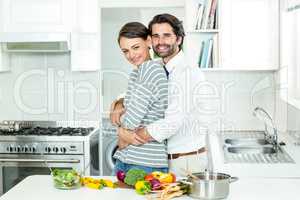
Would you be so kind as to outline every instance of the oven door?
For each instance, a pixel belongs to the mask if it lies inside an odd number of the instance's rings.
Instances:
[[[76,169],[79,173],[84,171],[83,155],[49,155],[45,156],[35,155],[29,155],[31,156],[25,155],[22,156],[18,155],[11,155],[7,156],[0,156],[0,196],[6,192],[10,189],[15,185],[24,179],[28,176],[33,175],[50,175],[50,168],[71,169]]]

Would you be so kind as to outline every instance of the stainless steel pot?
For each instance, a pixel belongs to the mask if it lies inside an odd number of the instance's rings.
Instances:
[[[208,173],[203,172],[199,173],[193,173],[193,177],[189,176],[187,180],[188,181],[182,181],[188,184],[190,184],[190,188],[189,195],[190,196],[194,198],[205,200],[222,199],[227,197],[229,193],[229,187],[230,183],[235,181],[239,179],[236,177],[232,177],[229,175],[221,173]]]

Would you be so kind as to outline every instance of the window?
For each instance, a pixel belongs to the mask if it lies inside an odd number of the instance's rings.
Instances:
[[[300,1],[290,0],[287,4],[283,11],[282,15],[281,28],[282,38],[281,36],[282,41],[281,45],[282,49],[281,66],[282,69],[286,68],[286,79],[284,82],[286,83],[288,91],[287,92],[287,101],[295,106],[300,108],[300,48]]]

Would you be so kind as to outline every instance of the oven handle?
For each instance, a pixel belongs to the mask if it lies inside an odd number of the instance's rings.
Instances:
[[[1,157],[0,162],[23,162],[30,163],[28,162],[41,163],[80,163],[80,160],[71,159],[67,160],[61,160],[51,159],[47,160],[43,159],[14,159],[6,158],[2,158]]]

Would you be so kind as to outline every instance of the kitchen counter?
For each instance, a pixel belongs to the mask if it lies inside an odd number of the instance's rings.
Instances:
[[[90,189],[85,187],[73,190],[61,190],[54,188],[51,177],[50,175],[35,175],[28,177],[14,187],[2,196],[1,195],[0,200],[14,200],[18,199],[39,200],[67,199],[74,200],[82,200],[86,199],[91,200],[107,199],[112,200],[118,200],[122,199],[133,200],[142,200],[147,199],[143,196],[136,194],[134,190],[130,189],[125,189],[115,188],[117,189],[106,188],[99,190]],[[239,180],[231,184],[230,193],[227,200],[271,200],[294,199],[299,199],[300,193],[299,191],[300,179],[272,178],[242,178]],[[182,200],[190,200],[193,198],[186,196],[175,199]],[[102,177],[112,180],[116,177]]]

